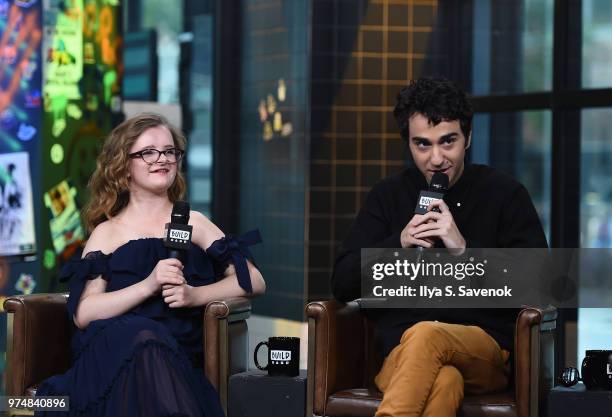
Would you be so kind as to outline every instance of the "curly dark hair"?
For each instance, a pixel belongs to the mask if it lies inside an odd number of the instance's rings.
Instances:
[[[452,121],[459,120],[461,129],[467,141],[471,132],[473,115],[473,108],[464,91],[452,81],[442,77],[425,77],[413,81],[399,92],[397,96],[397,103],[393,113],[399,127],[402,138],[407,141],[409,137],[409,120],[414,114],[419,113],[426,117],[431,124],[436,125],[443,121]]]

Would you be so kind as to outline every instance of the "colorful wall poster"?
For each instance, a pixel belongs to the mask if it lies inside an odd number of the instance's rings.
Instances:
[[[104,138],[117,122],[121,109],[120,91],[122,68],[122,38],[120,28],[120,3],[116,0],[47,0],[45,4],[43,33],[50,38],[44,40],[46,75],[43,90],[43,138],[41,152],[41,163],[43,174],[40,181],[44,203],[42,210],[49,215],[49,228],[42,228],[38,244],[43,248],[45,265],[43,281],[57,282],[57,267],[75,251],[84,238],[85,232],[81,225],[78,210],[87,200],[89,195],[87,184],[96,166],[96,160]],[[49,266],[52,255],[57,256],[55,266]],[[67,207],[60,211],[62,204]],[[43,282],[37,288],[45,286]]]
[[[80,99],[81,95],[77,85],[83,75],[83,0],[62,1],[64,0],[51,0],[50,8],[45,11],[45,32],[43,48],[43,56],[46,66],[44,90],[50,97],[63,96],[69,99]]]
[[[0,153],[24,151],[34,149],[36,140],[39,136],[41,121],[41,108],[42,104],[41,89],[42,70],[40,48],[42,34],[41,3],[35,0],[25,1],[0,0]]]
[[[48,191],[44,193],[44,201],[49,213],[49,221],[53,246],[56,254],[62,254],[68,246],[81,243],[85,238],[84,231],[81,222],[80,213],[77,207],[75,196],[77,192],[75,187],[69,185],[68,181],[64,180]]]
[[[21,273],[15,285],[15,290],[22,294],[27,295],[32,294],[37,283],[32,274]]]
[[[70,111],[69,100],[77,100],[82,98],[79,86],[83,76],[83,0],[66,1],[60,0],[50,0],[49,6],[45,11],[44,20],[43,58],[45,63],[45,75],[43,89],[45,100],[45,109],[52,112],[54,117],[51,133],[54,137],[59,137],[66,128],[66,113]],[[79,110],[76,117],[80,117]]]
[[[0,256],[21,255],[35,253],[36,246],[34,228],[34,218],[29,161],[29,156],[26,151],[6,154],[0,154]]]

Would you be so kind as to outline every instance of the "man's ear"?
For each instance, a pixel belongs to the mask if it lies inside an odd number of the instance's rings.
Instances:
[[[472,133],[471,131],[466,141],[466,145],[465,148],[466,150],[470,147],[471,143]]]

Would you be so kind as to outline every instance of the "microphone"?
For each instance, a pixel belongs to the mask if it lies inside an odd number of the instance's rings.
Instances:
[[[422,190],[420,193],[415,210],[415,214],[419,214],[423,215],[427,213],[428,206],[434,201],[443,199],[444,195],[448,188],[449,179],[447,175],[441,172],[435,172],[430,182],[428,190]],[[420,262],[423,256],[423,247],[417,245],[417,262]],[[438,208],[433,208],[432,211],[441,212]]]
[[[436,200],[442,200],[448,188],[449,179],[446,174],[439,172],[435,172],[430,182],[428,190],[422,190],[419,195],[419,197],[415,211],[415,214],[427,214],[427,209],[430,203]],[[434,211],[440,212],[440,210],[434,207]]]
[[[169,258],[174,258],[182,261],[183,256],[185,251],[189,249],[189,245],[191,241],[192,230],[192,226],[188,224],[189,220],[190,207],[189,203],[182,201],[176,201],[173,206],[170,222],[165,225],[165,231],[164,244],[169,250]]]

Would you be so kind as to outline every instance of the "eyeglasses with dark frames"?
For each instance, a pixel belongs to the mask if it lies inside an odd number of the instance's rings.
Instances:
[[[137,158],[141,158],[145,163],[149,164],[153,164],[158,162],[162,154],[166,157],[166,162],[171,163],[176,163],[181,160],[185,152],[179,149],[175,148],[170,148],[162,151],[155,149],[147,149],[129,154],[128,155],[131,159]]]

